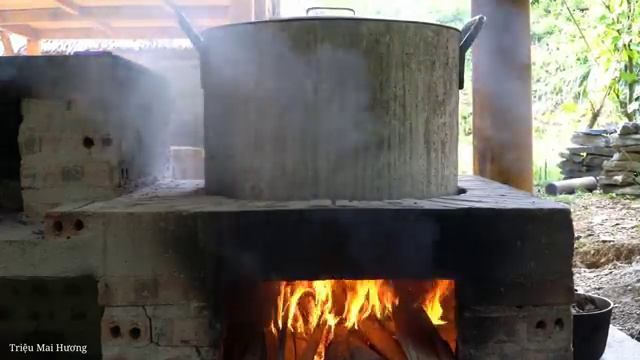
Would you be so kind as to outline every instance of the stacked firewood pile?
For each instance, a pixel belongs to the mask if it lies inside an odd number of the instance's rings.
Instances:
[[[573,146],[568,147],[565,152],[560,153],[562,160],[558,165],[565,179],[570,179],[591,176],[595,177],[599,176],[602,171],[603,163],[611,158],[616,152],[611,146],[609,136],[609,131],[605,130],[589,130],[574,133],[571,139]]]
[[[599,179],[599,184],[604,193],[613,193],[623,195],[640,195],[640,123],[625,123],[619,130],[617,134],[611,136],[611,145],[616,151],[611,160],[608,160],[603,163],[603,171]]]

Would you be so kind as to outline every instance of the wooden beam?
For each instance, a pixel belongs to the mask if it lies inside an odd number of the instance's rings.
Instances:
[[[81,19],[87,18],[83,15],[81,15],[81,7],[76,4],[73,0],[54,0],[55,3],[59,5],[62,9],[68,13]],[[101,30],[107,35],[111,35],[112,31],[111,27],[107,24],[103,22],[95,20],[92,20],[92,22],[97,28]]]
[[[169,39],[177,39],[186,38],[185,34],[177,27],[113,27],[110,35],[106,37],[103,31],[93,28],[74,28],[52,29],[41,30],[41,37],[44,39],[102,39],[107,38],[120,39],[160,39],[164,38]]]
[[[530,10],[529,0],[472,0],[472,12],[473,16],[481,14],[487,16],[487,22],[473,48],[473,121],[474,173],[481,176],[530,192],[533,188],[532,129]]]
[[[6,32],[2,31],[0,31],[0,39],[2,43],[3,47],[3,55],[6,56],[10,56],[15,55],[15,50],[14,52],[13,46],[10,39],[10,34]]]
[[[39,40],[35,39],[28,39],[27,42],[26,50],[26,54],[32,56],[41,55],[41,45]]]
[[[0,25],[0,30],[19,35],[29,38],[34,39],[39,39],[40,37],[39,31],[35,30],[35,29],[28,25],[19,25]]]
[[[64,10],[71,14],[75,15],[79,15],[80,11],[80,8],[74,1],[70,0],[53,0],[56,4]]]
[[[110,6],[103,7],[92,7],[82,8],[80,12],[83,19],[108,23],[111,21],[135,21],[158,20],[175,21],[175,15],[171,12],[167,11],[161,7],[139,6],[116,7]],[[0,10],[0,24],[8,25],[15,24],[35,24],[41,22],[60,22],[77,21],[79,17],[61,9],[35,9],[33,10]],[[218,20],[227,18],[228,12],[228,7],[224,6],[181,6],[180,8],[191,21],[204,20]]]

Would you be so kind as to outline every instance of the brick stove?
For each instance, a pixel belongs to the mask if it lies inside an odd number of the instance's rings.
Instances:
[[[106,308],[102,320],[102,350],[105,359],[171,358],[177,354],[186,358],[248,358],[229,351],[221,356],[221,349],[233,347],[223,336],[228,329],[251,322],[256,306],[265,302],[256,291],[264,281],[330,279],[454,279],[458,359],[572,359],[571,341],[572,326],[570,306],[573,300],[572,263],[573,234],[569,208],[482,178],[464,176],[459,178],[460,194],[424,200],[374,201],[323,201],[281,202],[236,200],[203,194],[202,182],[168,182],[113,200],[48,214],[45,237],[50,242],[84,250],[86,259],[71,272],[90,267],[99,281],[99,303]],[[86,224],[82,231],[56,231],[60,223],[65,230],[79,218]],[[229,302],[236,311],[228,311]]]

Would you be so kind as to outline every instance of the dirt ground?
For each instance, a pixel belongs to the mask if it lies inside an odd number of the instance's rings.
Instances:
[[[575,287],[580,291],[601,295],[613,301],[615,305],[612,321],[613,325],[640,342],[640,199],[627,198],[598,194],[583,194],[554,199],[568,203],[572,209],[576,239],[574,262],[574,273]]]

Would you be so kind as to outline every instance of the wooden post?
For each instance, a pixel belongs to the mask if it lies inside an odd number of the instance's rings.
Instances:
[[[41,55],[41,45],[39,40],[35,39],[28,39],[27,41],[27,45],[26,49],[27,55],[35,56],[36,55]]]
[[[0,31],[0,38],[3,48],[3,53],[2,55],[6,56],[10,56],[15,55],[15,52],[12,45],[10,37],[10,34],[6,32]]]
[[[532,131],[531,68],[530,33],[530,6],[528,0],[472,0],[472,15],[481,14],[487,16],[487,22],[473,49],[473,97],[474,173],[481,176],[530,192],[533,188]]]

